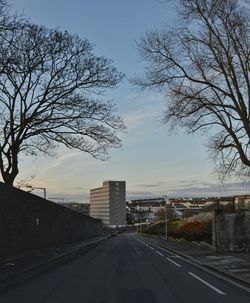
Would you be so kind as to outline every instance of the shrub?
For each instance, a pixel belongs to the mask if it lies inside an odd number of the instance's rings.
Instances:
[[[174,238],[181,238],[185,239],[189,241],[204,241],[210,243],[212,242],[212,217],[211,213],[204,213],[196,215],[184,220],[182,219],[174,219],[168,221],[168,236]],[[165,236],[165,221],[161,221],[153,225],[149,226],[147,230],[144,226],[143,232],[147,233],[161,236]]]
[[[212,225],[211,221],[199,222],[196,221],[192,222],[186,222],[177,228],[175,232],[175,237],[178,238],[183,238],[190,241],[205,241],[211,243],[212,237]]]

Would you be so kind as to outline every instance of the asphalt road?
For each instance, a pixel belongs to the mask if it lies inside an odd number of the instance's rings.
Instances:
[[[166,303],[190,303],[206,303],[232,303],[250,302],[250,293],[217,278],[195,267],[174,255],[145,242],[134,235],[120,235],[102,242],[78,258],[30,281],[15,287],[0,295],[0,302],[7,303],[82,303]]]

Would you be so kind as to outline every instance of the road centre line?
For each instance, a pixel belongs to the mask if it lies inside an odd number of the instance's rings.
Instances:
[[[182,266],[169,258],[166,258],[166,259],[174,264],[179,267],[180,267]]]
[[[164,256],[164,254],[163,254],[152,247],[147,244],[146,242],[142,242],[141,240],[138,240],[148,247],[153,250],[158,254],[161,256]]]
[[[191,272],[188,273],[195,278],[209,287],[218,293],[222,295],[226,295],[227,294],[223,292],[214,286],[202,279],[198,276],[194,274]]]
[[[156,250],[155,251],[155,252],[162,256],[164,256],[162,253]]]
[[[145,242],[149,248],[156,251],[153,247],[148,244],[149,243],[156,247],[161,249],[162,251],[167,252],[167,253],[172,255],[172,252],[160,246],[153,242],[148,242],[145,240],[143,240],[144,244]],[[181,260],[182,260],[184,259],[180,256],[175,255],[175,257]]]
[[[233,280],[224,276],[224,275],[214,272],[214,271],[204,267],[204,266],[198,264],[191,260],[185,258],[179,255],[178,254],[177,258],[198,268],[201,270],[206,272],[213,276],[214,276],[220,279],[221,280],[225,281],[230,284],[235,286],[247,292],[248,293],[250,293],[250,288],[241,284],[240,283]],[[159,245],[152,241],[150,241],[143,239],[143,242],[146,243],[151,244],[155,246],[165,252],[169,254],[173,255],[173,251],[168,250]],[[137,239],[139,240],[138,237]]]
[[[170,258],[176,258],[181,259],[181,257],[177,255],[169,255]]]

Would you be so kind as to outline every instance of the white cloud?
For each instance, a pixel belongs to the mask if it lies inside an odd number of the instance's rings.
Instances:
[[[140,193],[142,197],[153,196],[157,197],[166,195],[169,197],[196,197],[219,196],[231,196],[241,194],[250,194],[250,181],[246,182],[229,182],[224,184],[220,184],[213,182],[198,180],[172,180],[173,182],[165,180],[166,181],[161,181],[150,184],[145,184],[137,185],[139,190],[140,191],[136,191],[130,192],[130,196],[133,196],[133,192],[136,199]],[[151,191],[144,191],[146,187]]]
[[[68,162],[77,158],[80,156],[79,152],[77,151],[71,152],[73,151],[70,151],[62,153],[64,154],[57,157],[56,158],[51,160],[49,165],[49,169],[55,169],[62,165],[63,164],[68,163]]]
[[[128,129],[132,129],[140,127],[144,124],[150,122],[154,122],[161,113],[163,109],[162,99],[162,95],[160,94],[147,94],[149,95],[141,94],[133,94],[128,97],[131,101],[133,105],[132,109],[123,115],[123,117],[124,121],[128,128]]]
[[[152,107],[146,107],[131,111],[123,116],[124,121],[129,130],[140,127],[144,124],[149,122],[153,122],[156,118],[158,114],[155,108],[151,106]]]

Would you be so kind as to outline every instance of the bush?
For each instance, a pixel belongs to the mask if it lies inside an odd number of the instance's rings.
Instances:
[[[181,238],[185,239],[189,241],[204,241],[210,243],[212,242],[212,221],[211,214],[204,214],[200,215],[196,215],[184,220],[182,219],[174,219],[168,221],[168,236],[174,238]],[[165,221],[161,221],[151,226],[149,226],[147,230],[145,226],[143,229],[144,233],[152,234],[161,236],[165,236]]]
[[[147,231],[145,227],[143,230],[143,232],[150,234],[158,235],[161,236],[165,236],[165,221],[162,221],[158,222],[153,225],[149,226],[148,230]],[[173,220],[169,220],[168,223],[168,227],[167,225],[168,231],[168,235],[171,235],[176,229],[183,221],[180,219],[175,219]]]
[[[211,221],[199,222],[194,222],[196,221],[192,222],[187,222],[178,227],[175,232],[175,237],[178,238],[183,238],[190,241],[205,241],[211,243],[212,241],[212,225]]]

